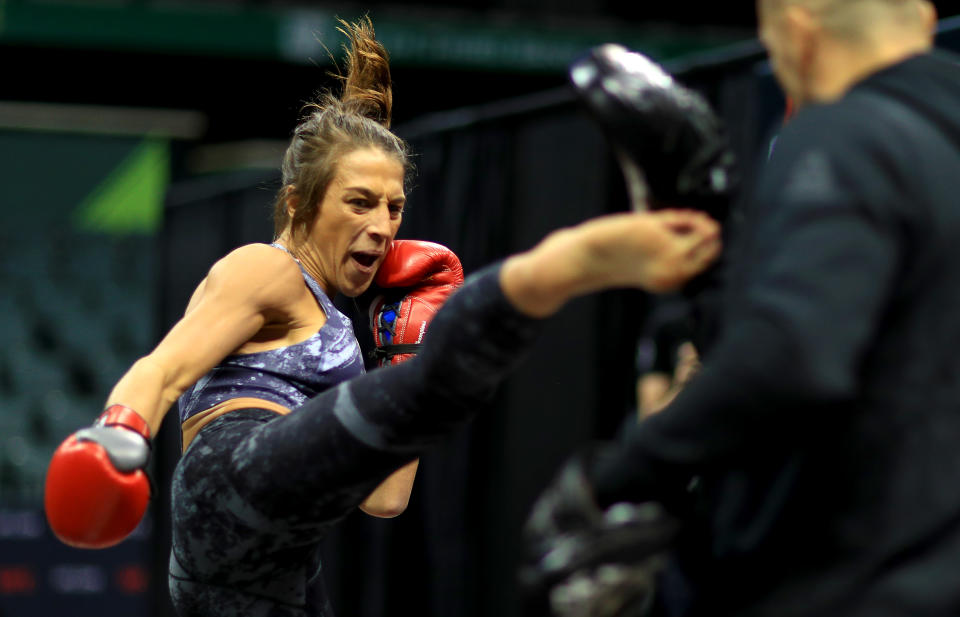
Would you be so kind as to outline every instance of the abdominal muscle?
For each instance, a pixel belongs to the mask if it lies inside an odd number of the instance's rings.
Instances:
[[[201,429],[215,419],[231,411],[239,409],[248,409],[253,408],[269,410],[281,415],[287,415],[291,410],[275,402],[251,397],[241,397],[224,401],[206,410],[200,412],[192,416],[182,424],[182,452],[184,452]]]

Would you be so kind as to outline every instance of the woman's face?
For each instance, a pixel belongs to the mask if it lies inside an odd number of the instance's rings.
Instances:
[[[317,261],[321,285],[329,292],[338,291],[349,297],[358,296],[369,287],[400,225],[405,202],[403,165],[396,159],[376,148],[364,148],[350,153],[340,159],[333,179],[327,189],[311,227],[308,240]]]

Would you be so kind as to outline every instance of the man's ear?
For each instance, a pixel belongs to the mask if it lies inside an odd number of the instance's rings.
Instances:
[[[917,9],[921,12],[922,20],[928,31],[934,34],[936,33],[938,24],[938,17],[937,10],[934,4],[927,0],[921,0]]]
[[[807,81],[816,58],[814,56],[819,46],[818,41],[823,35],[823,27],[821,22],[818,18],[806,5],[792,4],[784,7],[782,32],[788,43],[786,46],[792,56],[790,63],[794,74],[793,79],[797,81],[796,85],[800,92],[806,92]]]
[[[784,31],[798,50],[804,50],[810,47],[811,40],[820,35],[822,28],[820,21],[808,7],[800,4],[791,4],[783,8]]]

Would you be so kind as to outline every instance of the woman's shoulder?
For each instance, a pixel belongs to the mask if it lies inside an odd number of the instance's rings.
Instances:
[[[233,250],[213,265],[208,276],[208,285],[212,282],[221,282],[232,286],[238,284],[252,291],[286,296],[303,288],[304,282],[301,271],[296,261],[286,251],[267,244],[255,243],[242,246]]]
[[[272,245],[261,243],[251,243],[234,249],[215,263],[212,269],[223,270],[239,269],[244,270],[251,268],[258,271],[269,271],[275,274],[285,272],[299,274],[299,267],[293,257],[285,251]]]

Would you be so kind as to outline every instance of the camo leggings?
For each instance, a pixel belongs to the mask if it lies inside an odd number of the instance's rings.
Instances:
[[[498,283],[499,267],[493,266],[470,278],[461,290],[452,296],[433,321],[420,355],[404,364],[377,370],[331,388],[284,416],[260,409],[235,410],[216,419],[201,430],[177,465],[173,480],[173,536],[169,580],[173,603],[182,617],[332,617],[320,576],[318,546],[328,529],[355,508],[390,473],[466,421],[491,398],[499,384],[536,338],[538,321],[519,314],[505,299]]]

